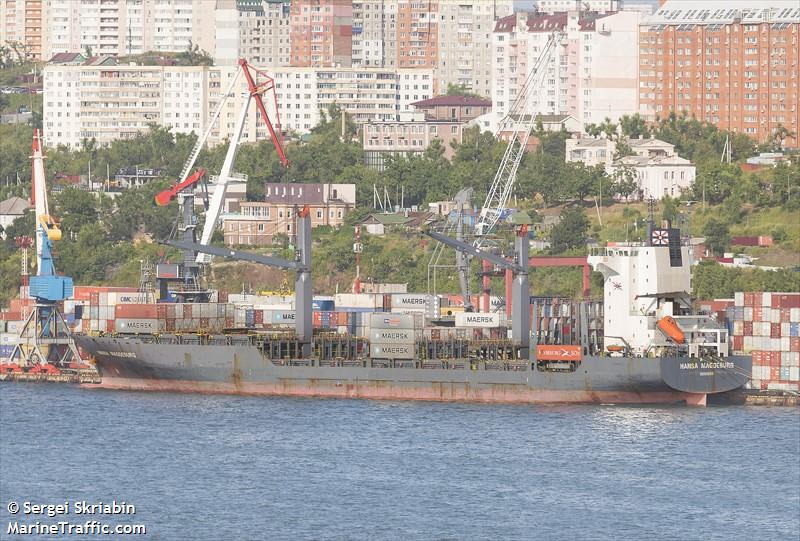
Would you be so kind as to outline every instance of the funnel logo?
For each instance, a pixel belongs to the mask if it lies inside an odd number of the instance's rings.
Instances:
[[[652,244],[655,246],[669,246],[669,231],[662,229],[658,229],[652,231]]]

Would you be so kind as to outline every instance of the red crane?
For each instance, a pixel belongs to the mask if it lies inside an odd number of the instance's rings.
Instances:
[[[155,197],[155,202],[160,206],[165,206],[175,199],[179,193],[185,189],[192,187],[203,178],[207,172],[205,168],[198,168],[193,174],[181,182],[177,182],[171,187],[159,193]]]

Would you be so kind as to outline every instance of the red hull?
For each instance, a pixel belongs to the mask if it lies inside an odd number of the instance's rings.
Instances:
[[[424,387],[412,387],[371,382],[355,385],[351,384],[331,385],[314,383],[305,385],[287,382],[278,385],[266,383],[228,383],[173,380],[115,378],[104,376],[101,385],[83,385],[89,388],[121,390],[247,395],[260,396],[281,396],[438,401],[456,401],[498,403],[554,404],[563,403],[664,404],[685,403],[689,405],[705,405],[705,394],[678,392],[575,391],[559,390],[526,390],[510,389],[506,386],[497,386],[493,388],[471,388],[462,384],[445,384],[431,383]]]

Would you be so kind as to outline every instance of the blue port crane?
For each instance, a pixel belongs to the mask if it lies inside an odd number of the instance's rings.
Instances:
[[[62,302],[73,295],[73,278],[56,274],[54,259],[54,242],[60,241],[62,236],[60,220],[50,213],[47,192],[42,150],[42,138],[39,130],[35,130],[32,145],[32,183],[31,196],[35,211],[35,234],[37,269],[35,275],[30,278],[27,294],[34,300],[33,309],[25,320],[18,343],[12,354],[12,359],[17,359],[21,364],[32,365],[50,362],[58,364],[66,362],[72,354],[77,361],[79,355],[71,337],[71,332],[61,312]]]

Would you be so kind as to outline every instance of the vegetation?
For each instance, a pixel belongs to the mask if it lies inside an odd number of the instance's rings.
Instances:
[[[248,175],[247,198],[261,200],[266,182],[328,182],[356,184],[358,211],[351,214],[345,227],[338,230],[315,229],[314,267],[317,286],[328,291],[348,288],[354,273],[351,225],[365,216],[372,203],[373,187],[387,190],[394,202],[402,191],[405,207],[451,198],[462,187],[474,188],[473,205],[480,207],[505,149],[504,143],[474,127],[465,131],[462,144],[454,145],[451,159],[445,158],[446,150],[437,140],[423,154],[389,156],[382,172],[364,166],[358,126],[346,118],[335,107],[323,112],[321,121],[306,138],[290,138],[285,147],[292,166],[284,169],[270,140],[241,146],[234,169]],[[57,244],[59,270],[74,277],[77,283],[136,283],[140,259],[157,259],[165,249],[152,241],[168,236],[177,213],[176,204],[157,208],[152,197],[180,174],[183,163],[196,141],[196,135],[175,134],[153,124],[148,132],[103,147],[88,139],[76,151],[61,147],[47,150],[46,172],[52,188],[58,174],[88,175],[90,168],[93,180],[102,180],[124,167],[164,168],[164,180],[124,192],[114,200],[69,187],[51,197],[51,207],[63,220],[64,240]],[[693,235],[706,235],[710,247],[719,254],[728,249],[733,234],[773,234],[777,251],[794,262],[800,249],[800,226],[796,220],[800,204],[800,165],[796,162],[756,173],[744,173],[738,166],[719,163],[726,134],[693,118],[672,115],[649,126],[638,115],[586,128],[624,143],[623,137],[654,136],[676,145],[676,151],[696,161],[699,176],[693,190],[679,200],[665,199],[657,210],[659,216],[687,227]],[[610,178],[603,168],[565,162],[566,132],[545,132],[540,125],[534,134],[538,147],[522,159],[513,196],[520,207],[540,216],[560,216],[560,223],[538,235],[552,242],[551,253],[585,254],[584,238],[591,237],[599,241],[643,238],[647,208],[642,202],[614,203],[613,195],[625,198],[634,192],[635,181],[627,171]],[[406,282],[414,290],[427,290],[430,240],[400,230],[381,237],[363,236],[362,277],[369,280]],[[4,125],[0,127],[0,200],[12,195],[30,195],[30,144],[33,127]],[[16,291],[19,256],[13,242],[14,236],[33,233],[33,221],[30,213],[10,226],[0,250],[0,304]],[[250,275],[258,278],[260,288],[277,288],[283,273],[263,270],[255,274],[245,266],[219,262],[213,274],[219,286],[237,291]],[[537,293],[571,295],[580,293],[580,270],[537,269],[533,276]],[[738,271],[725,279],[725,289],[734,283],[756,290],[756,284],[775,289],[797,288],[795,273],[764,273]],[[706,277],[730,271],[706,263],[697,269],[696,291],[703,296],[720,296]],[[219,171],[228,145],[202,150],[196,166]],[[729,134],[734,160],[741,160],[757,150],[752,141],[741,135]],[[442,271],[437,276],[438,291],[458,291],[454,273]],[[287,244],[278,250],[290,256]],[[618,154],[629,152],[619,144]]]

